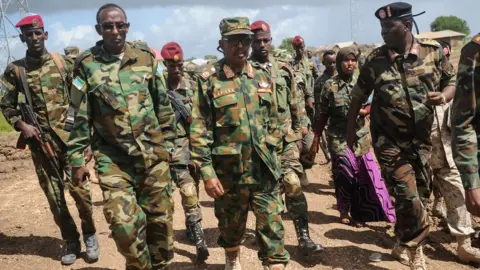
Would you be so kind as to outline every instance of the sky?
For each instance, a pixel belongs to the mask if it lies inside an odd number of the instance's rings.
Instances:
[[[380,26],[373,12],[391,1],[375,0],[245,0],[240,1],[222,0],[113,0],[113,2],[123,7],[131,24],[127,40],[144,40],[152,47],[161,49],[164,44],[170,41],[176,41],[183,47],[185,58],[192,57],[202,58],[206,55],[221,55],[216,50],[220,35],[218,26],[221,18],[235,16],[247,16],[251,21],[264,20],[271,25],[274,46],[279,46],[283,38],[300,35],[304,38],[306,45],[315,47],[353,40],[359,43],[381,43]],[[64,47],[73,45],[86,49],[94,45],[100,38],[94,29],[96,12],[100,6],[109,1],[97,0],[28,0],[28,11],[42,15],[49,38],[46,45],[49,51],[63,52]],[[430,24],[437,16],[454,15],[466,20],[473,35],[480,30],[480,16],[478,16],[478,0],[406,0],[413,5],[414,14],[426,10],[426,14],[416,18],[420,31],[429,31]],[[18,59],[24,56],[26,48],[17,37],[9,38],[12,57]],[[14,2],[7,11],[9,20],[14,24],[21,18],[17,10]],[[0,68],[5,66],[6,54],[3,49],[0,53]],[[7,21],[7,29],[12,36],[18,33]]]

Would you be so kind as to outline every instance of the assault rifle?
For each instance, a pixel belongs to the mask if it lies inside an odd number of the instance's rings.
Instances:
[[[175,121],[177,124],[181,117],[185,122],[185,123],[189,125],[192,121],[191,114],[190,110],[185,106],[184,102],[184,98],[178,93],[174,90],[168,90],[167,93],[174,108],[175,114]]]

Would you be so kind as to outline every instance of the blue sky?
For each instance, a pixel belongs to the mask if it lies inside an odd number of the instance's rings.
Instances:
[[[219,36],[218,24],[221,18],[231,16],[247,16],[252,21],[262,19],[270,23],[273,32],[274,44],[278,45],[283,38],[299,34],[304,37],[308,46],[317,47],[338,42],[354,40],[358,43],[374,43],[381,42],[379,22],[373,15],[378,7],[388,4],[390,1],[374,0],[262,0],[225,1],[215,0],[120,0],[114,1],[124,7],[131,25],[128,40],[141,39],[147,41],[150,45],[159,49],[167,42],[176,41],[181,44],[187,57],[202,57],[208,54],[215,54]],[[49,36],[47,47],[51,51],[63,52],[63,48],[69,45],[76,45],[83,49],[92,46],[99,38],[94,29],[96,11],[100,5],[108,1],[88,0],[74,1],[50,0],[29,0],[29,11],[43,15]],[[477,12],[480,0],[415,0],[407,1],[414,5],[414,14],[426,10],[427,13],[417,18],[420,31],[429,31],[429,25],[438,15],[455,15],[467,21],[473,33],[480,31],[480,17]],[[11,40],[12,54],[16,59],[25,55],[25,48],[17,38]],[[16,23],[20,18],[19,13],[9,13],[11,22]],[[0,55],[0,66],[4,66],[2,61],[5,57],[2,51]],[[15,30],[9,26],[10,33],[14,34]]]

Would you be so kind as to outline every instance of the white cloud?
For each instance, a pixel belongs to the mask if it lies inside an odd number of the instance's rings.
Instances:
[[[57,22],[49,27],[51,36],[53,33],[53,41],[52,45],[56,47],[64,47],[72,45],[83,47],[83,45],[91,46],[99,37],[95,30],[94,26],[88,25],[80,25],[66,30],[61,22]]]

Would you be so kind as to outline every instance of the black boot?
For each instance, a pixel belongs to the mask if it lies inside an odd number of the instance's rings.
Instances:
[[[209,252],[206,243],[203,230],[200,222],[196,222],[196,223],[189,225],[187,230],[191,233],[193,237],[193,241],[196,246],[197,260],[198,261],[206,261],[209,256]]]
[[[319,252],[323,251],[323,247],[319,244],[315,244],[311,239],[309,235],[308,223],[308,219],[300,217],[301,218],[298,218],[293,221],[294,223],[298,241],[299,243],[299,248],[301,252],[304,256],[309,256]]]

